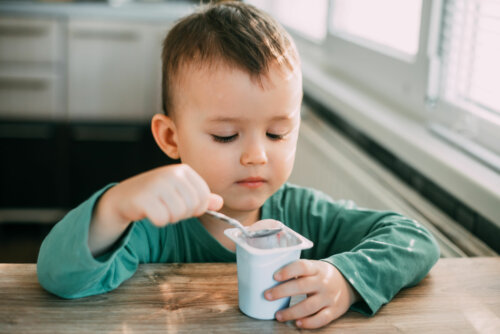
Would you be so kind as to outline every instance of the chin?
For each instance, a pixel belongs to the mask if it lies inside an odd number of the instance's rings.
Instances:
[[[227,202],[227,206],[233,210],[242,211],[253,211],[259,209],[264,203],[267,198],[263,199],[249,199],[241,201],[233,201]]]

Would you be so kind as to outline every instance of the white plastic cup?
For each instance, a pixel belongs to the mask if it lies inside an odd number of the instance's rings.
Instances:
[[[267,249],[263,249],[252,247],[247,243],[245,238],[241,236],[241,232],[238,228],[227,229],[223,232],[236,243],[239,308],[245,314],[253,318],[264,320],[270,320],[275,318],[275,313],[279,310],[288,307],[290,301],[290,297],[283,298],[273,301],[269,301],[264,298],[264,292],[279,283],[273,277],[274,273],[279,269],[300,258],[301,250],[313,247],[312,242],[286,226],[280,223],[284,233],[288,235],[293,245],[283,247]]]

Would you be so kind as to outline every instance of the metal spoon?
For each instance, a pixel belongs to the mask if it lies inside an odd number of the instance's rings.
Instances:
[[[282,229],[281,227],[269,229],[263,229],[255,231],[249,231],[237,220],[233,218],[227,216],[219,212],[208,210],[205,212],[210,215],[228,223],[240,229],[245,236],[249,238],[256,238],[270,236],[280,232]]]

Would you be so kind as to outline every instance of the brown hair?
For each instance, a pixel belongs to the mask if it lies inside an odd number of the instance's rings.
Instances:
[[[172,84],[182,66],[195,64],[203,66],[217,65],[222,64],[235,67],[249,73],[252,78],[260,79],[268,73],[270,65],[276,62],[280,65],[292,70],[299,58],[292,40],[288,33],[270,16],[251,5],[232,1],[227,1],[203,6],[196,12],[180,20],[170,31],[164,40],[162,56],[162,100],[164,113],[168,116],[172,108]]]

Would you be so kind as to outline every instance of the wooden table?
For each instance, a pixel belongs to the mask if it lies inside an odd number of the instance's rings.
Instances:
[[[155,264],[141,265],[137,273],[120,287],[111,293],[74,300],[63,300],[44,291],[37,282],[35,264],[0,264],[0,333],[133,333],[190,333],[194,332],[283,333],[299,331],[293,324],[250,319],[238,310],[236,264]],[[443,333],[500,333],[500,257],[486,258],[441,259],[426,278],[417,286],[402,291],[374,317],[366,317],[351,311],[318,332],[358,332],[381,333],[403,332],[426,333],[430,332]]]

